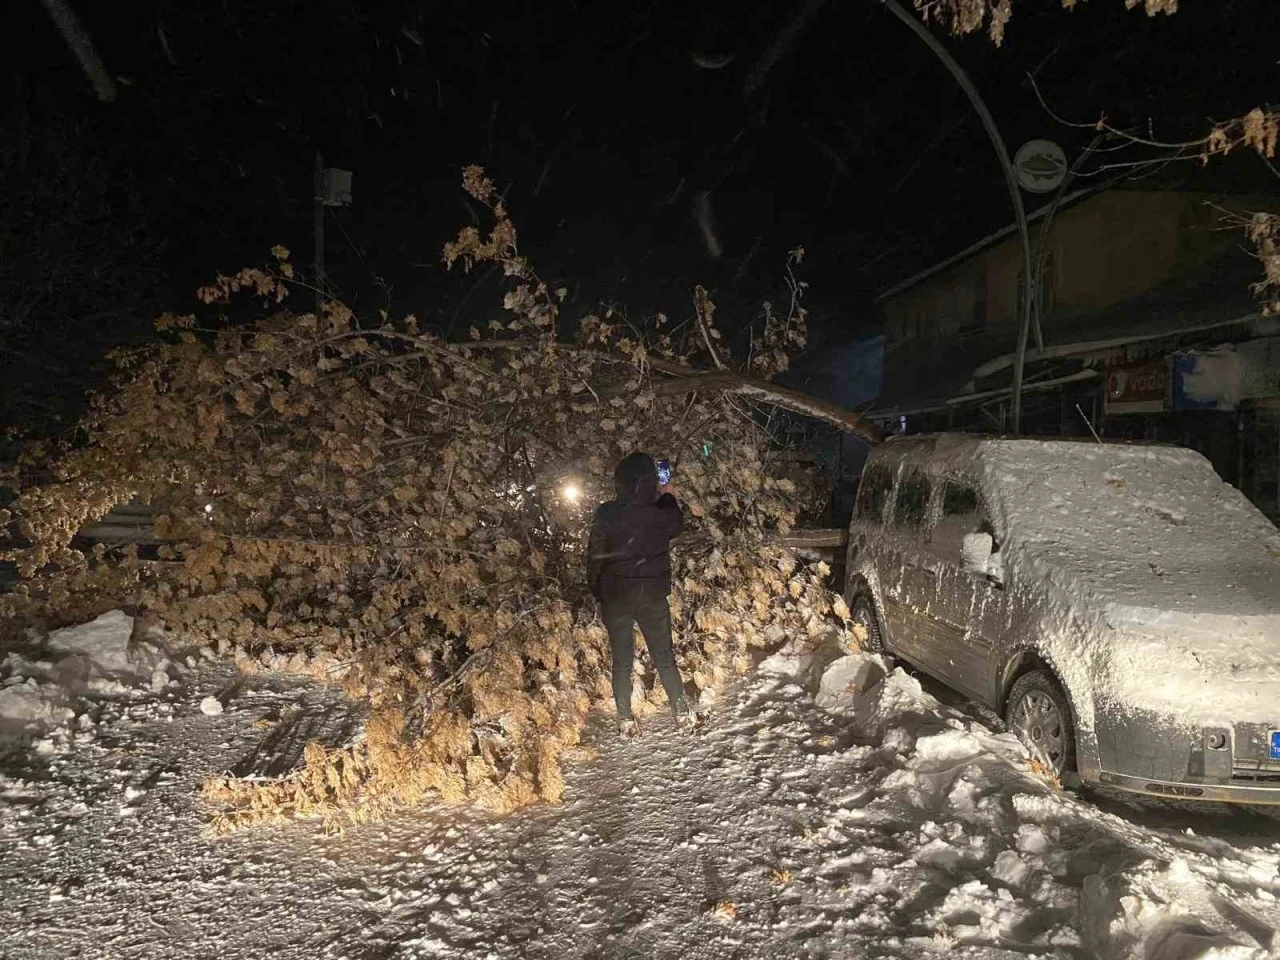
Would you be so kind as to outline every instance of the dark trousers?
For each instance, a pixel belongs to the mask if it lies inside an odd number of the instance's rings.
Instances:
[[[673,657],[670,613],[666,585],[648,581],[606,578],[601,590],[601,615],[611,641],[613,691],[619,717],[630,718],[634,648],[634,624],[639,626],[672,708],[677,710],[684,704],[684,686]]]

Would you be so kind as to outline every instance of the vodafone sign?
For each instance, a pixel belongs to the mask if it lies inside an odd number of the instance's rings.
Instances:
[[[1109,414],[1143,413],[1159,412],[1166,409],[1169,380],[1169,362],[1167,358],[1137,364],[1114,367],[1108,371],[1106,385],[1106,409]]]

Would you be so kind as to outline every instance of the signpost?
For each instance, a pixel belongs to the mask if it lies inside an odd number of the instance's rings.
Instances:
[[[349,206],[352,201],[352,171],[324,167],[323,156],[318,151],[315,156],[313,179],[314,210],[313,219],[314,238],[315,314],[320,315],[325,294],[324,273],[324,219],[326,206]]]
[[[1008,188],[1022,247],[1023,261],[1023,273],[1028,278],[1022,288],[1019,305],[1020,337],[1015,365],[1012,404],[1013,434],[1019,434],[1021,429],[1021,394],[1027,335],[1030,324],[1033,269],[1030,239],[1023,201],[1019,191],[1015,172],[1005,143],[988,108],[965,71],[945,47],[916,16],[910,15],[898,0],[875,0],[917,35],[941,61],[965,92],[982,123],[997,154]]]
[[[1055,191],[1062,183],[1066,176],[1068,167],[1065,153],[1059,145],[1049,140],[1036,139],[1027,142],[1016,152],[1013,163],[1019,185],[1030,193],[1045,194]]]
[[[1029,330],[1034,319],[1037,349],[1042,351],[1044,347],[1041,312],[1044,300],[1041,292],[1049,228],[1068,181],[1069,173],[1064,152],[1058,144],[1045,140],[1027,141],[1018,151],[1013,162],[1013,174],[1021,188],[1033,193],[1056,192],[1043,223],[1035,255],[1035,267],[1031,267],[1031,252],[1025,221],[1022,227],[1026,261],[1024,269],[1023,300],[1011,398],[1011,411],[1014,433],[1020,433],[1023,379]],[[1084,155],[1090,154],[1098,142],[1096,138]]]

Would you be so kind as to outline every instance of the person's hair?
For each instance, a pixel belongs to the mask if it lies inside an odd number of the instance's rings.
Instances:
[[[634,502],[651,502],[657,498],[657,484],[656,465],[652,457],[642,452],[635,452],[622,459],[617,465],[614,474],[616,493],[619,499]]]

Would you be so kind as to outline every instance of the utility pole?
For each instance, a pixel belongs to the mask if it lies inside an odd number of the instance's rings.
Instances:
[[[325,299],[329,296],[325,273],[325,254],[324,241],[325,207],[349,206],[352,201],[352,171],[325,167],[322,154],[318,151],[315,156],[313,191],[314,195],[314,216],[313,229],[315,289],[315,314],[320,316]]]
[[[1043,273],[1050,230],[1055,216],[1069,186],[1074,179],[1077,171],[1107,136],[1100,132],[1067,171],[1044,217],[1036,248],[1034,284],[1036,331],[1038,349],[1043,350],[1042,318],[1043,300],[1041,293]],[[1028,336],[1026,326],[1031,313],[1023,317],[1023,325],[1019,337],[1012,392],[1012,405],[1016,431],[1020,420],[1023,377]]]
[[[324,236],[325,202],[324,167],[322,154],[317,151],[315,158],[313,182],[314,208],[314,236],[315,313],[318,319],[321,313],[324,296]]]
[[[1019,434],[1021,427],[1021,393],[1022,377],[1031,313],[1033,274],[1031,247],[1025,211],[1016,177],[1006,146],[990,113],[974,85],[962,68],[941,43],[919,20],[908,13],[897,0],[876,0],[912,30],[940,59],[963,89],[981,120],[996,151],[1006,178],[1022,245],[1024,282],[1022,286],[1018,315],[1019,327],[1018,349],[1015,364],[1011,417],[1013,434]]]

